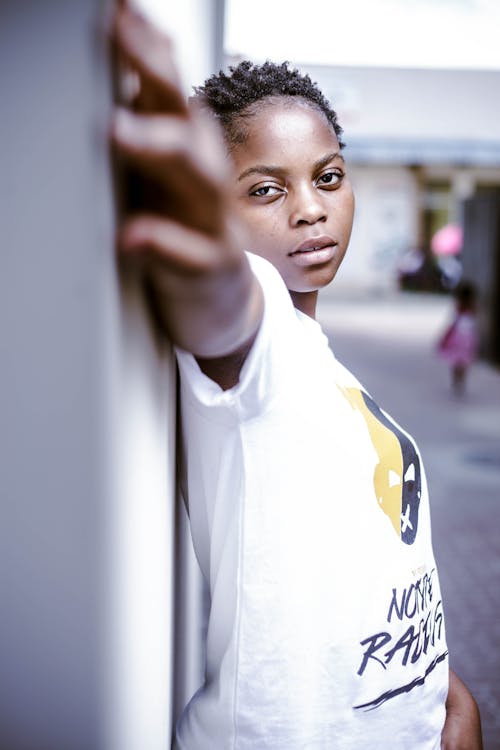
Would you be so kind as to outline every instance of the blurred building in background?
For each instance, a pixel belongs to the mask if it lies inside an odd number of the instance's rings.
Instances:
[[[483,355],[500,362],[499,312],[497,300],[500,294],[499,266],[500,166],[500,71],[354,67],[303,66],[318,83],[337,110],[345,131],[346,155],[357,198],[357,212],[349,259],[340,272],[337,284],[380,290],[400,286],[411,289],[430,291],[451,291],[460,278],[466,276],[477,284],[480,295],[480,321]]]
[[[337,110],[345,131],[346,155],[357,195],[357,214],[350,259],[339,278],[343,281],[370,287],[394,286],[408,253],[417,250],[429,256],[433,235],[445,225],[452,224],[464,228],[464,200],[500,186],[500,99],[497,94],[500,87],[500,71],[303,66],[318,83]],[[433,288],[437,280],[423,279],[422,287]]]

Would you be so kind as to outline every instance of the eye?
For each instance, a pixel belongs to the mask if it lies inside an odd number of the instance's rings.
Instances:
[[[345,174],[339,169],[334,170],[329,170],[319,176],[317,180],[317,184],[321,187],[323,186],[327,188],[334,188],[339,186]]]
[[[281,193],[282,189],[275,185],[263,185],[252,189],[249,194],[251,196],[261,197],[265,198],[269,197],[273,197]]]

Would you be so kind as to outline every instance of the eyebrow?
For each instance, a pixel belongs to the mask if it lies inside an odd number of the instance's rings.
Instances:
[[[245,170],[239,175],[238,180],[239,181],[252,174],[265,174],[275,176],[281,176],[287,170],[279,166],[273,165],[255,165]],[[340,158],[344,163],[344,159],[339,150],[322,157],[313,164],[313,171],[317,171],[324,167],[336,158]]]

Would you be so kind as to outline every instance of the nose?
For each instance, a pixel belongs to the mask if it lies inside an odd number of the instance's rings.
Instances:
[[[327,220],[327,213],[321,196],[313,185],[303,186],[297,191],[290,216],[290,220],[293,226],[298,226],[302,224],[312,225],[318,222],[323,222]]]

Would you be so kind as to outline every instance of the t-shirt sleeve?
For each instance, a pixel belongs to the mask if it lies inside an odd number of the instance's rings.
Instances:
[[[215,382],[202,372],[194,356],[178,348],[175,349],[180,371],[183,398],[189,398],[193,406],[204,411],[208,410],[211,417],[231,413],[239,419],[249,419],[265,410],[280,392],[280,383],[286,375],[286,368],[290,366],[296,353],[297,337],[300,327],[290,296],[281,277],[273,265],[264,259],[251,253],[247,254],[252,270],[262,288],[264,300],[263,317],[255,340],[240,373],[239,382],[233,387],[225,391]]]

